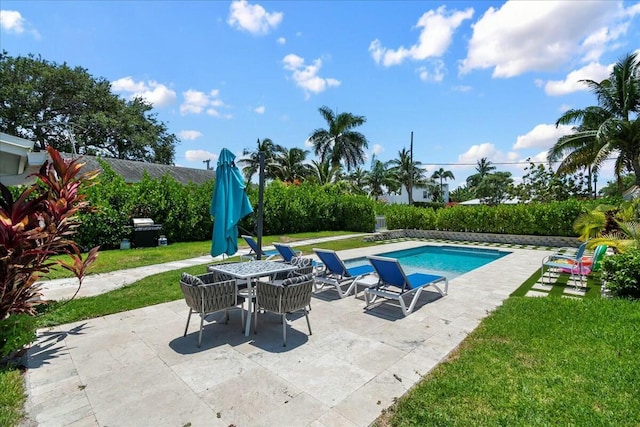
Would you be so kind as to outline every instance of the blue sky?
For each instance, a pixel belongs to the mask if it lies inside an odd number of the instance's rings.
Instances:
[[[611,65],[621,57],[640,48],[640,3],[624,1],[445,1],[441,2],[403,1],[213,1],[2,1],[0,16],[0,47],[13,56],[35,54],[48,60],[86,68],[92,75],[112,81],[112,90],[124,97],[142,96],[154,105],[154,113],[182,140],[176,149],[175,164],[204,169],[203,160],[211,159],[213,166],[223,146],[240,155],[244,148],[255,148],[257,138],[268,138],[287,147],[303,147],[312,130],[327,127],[317,109],[324,105],[338,112],[348,112],[366,117],[366,124],[358,128],[369,140],[367,170],[372,154],[384,161],[397,157],[401,148],[409,148],[411,131],[414,136],[414,159],[422,162],[430,174],[441,166],[454,172],[456,179],[449,184],[454,188],[474,172],[475,162],[484,156],[519,179],[525,159],[544,160],[549,147],[571,128],[556,128],[554,122],[564,111],[596,104],[596,98],[577,81],[584,78],[599,81],[609,75]],[[611,178],[611,165],[604,166],[599,183]]]

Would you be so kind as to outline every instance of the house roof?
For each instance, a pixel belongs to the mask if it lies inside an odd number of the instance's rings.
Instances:
[[[165,175],[169,175],[182,184],[186,184],[190,182],[197,184],[201,184],[216,177],[214,170],[199,169],[168,165],[102,157],[100,159],[109,165],[118,175],[122,176],[126,183],[136,183],[141,181],[145,170],[151,178],[160,178]],[[83,169],[88,170],[102,170],[96,156],[82,155]],[[74,155],[67,153],[62,153],[63,157],[70,158]]]
[[[151,178],[156,179],[168,174],[173,177],[176,181],[184,185],[190,182],[197,184],[201,184],[207,181],[215,178],[215,171],[211,170],[190,168],[168,165],[109,158],[100,158],[112,168],[114,172],[123,177],[126,183],[136,183],[141,181],[145,170]],[[49,157],[45,155],[40,157],[32,156],[29,157],[30,163],[25,172],[19,175],[7,176],[1,177],[0,181],[6,185],[22,185],[30,183],[34,181],[33,177],[29,177],[30,174],[37,172],[44,160]],[[60,153],[63,158],[69,158],[80,157],[82,163],[85,163],[82,170],[90,171],[103,169],[98,161],[98,157],[87,155],[76,155],[69,153]]]

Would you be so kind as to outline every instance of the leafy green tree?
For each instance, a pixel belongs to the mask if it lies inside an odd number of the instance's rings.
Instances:
[[[282,146],[275,144],[270,138],[264,138],[263,140],[257,139],[256,149],[252,151],[251,149],[245,148],[243,151],[243,158],[239,159],[238,164],[243,166],[243,174],[248,184],[251,181],[253,177],[259,170],[259,158],[260,152],[263,152],[265,156],[265,174],[267,178],[274,178],[271,167],[274,163],[275,153],[282,150]]]
[[[350,113],[341,113],[337,115],[330,109],[325,106],[321,106],[319,111],[327,123],[328,129],[319,128],[313,131],[309,139],[313,145],[315,154],[319,156],[321,163],[329,159],[331,166],[336,167],[343,163],[347,171],[364,162],[364,151],[368,146],[368,141],[362,133],[352,130],[362,125],[366,122],[365,116],[357,116]]]
[[[584,176],[581,172],[575,175],[558,174],[553,171],[550,165],[546,167],[542,164],[535,164],[530,162],[529,166],[525,168],[525,173],[520,184],[514,187],[511,191],[511,195],[518,198],[523,201],[540,202],[547,202],[566,200],[573,197],[584,198],[589,196],[589,190]]]
[[[473,199],[476,197],[474,191],[473,191],[465,185],[463,185],[449,192],[449,197],[451,202],[458,202],[458,203]]]
[[[596,173],[602,164],[610,155],[617,155],[615,169],[618,177],[626,171],[634,172],[636,179],[635,184],[640,186],[640,122],[639,118],[640,108],[640,67],[637,53],[627,55],[615,64],[609,78],[599,82],[591,80],[582,80],[596,96],[599,105],[580,109],[570,110],[558,119],[558,123],[566,124],[576,122],[580,123],[575,132],[560,139],[550,152],[550,158],[559,158],[566,154],[566,168],[582,166],[591,163]]]
[[[510,190],[513,183],[510,172],[496,172],[488,174],[481,180],[476,189],[476,196],[482,199],[486,203],[490,205],[496,205],[507,199],[510,193]]]
[[[110,83],[103,78],[94,78],[86,69],[79,67],[72,68],[65,64],[60,65],[32,55],[25,57],[11,57],[4,50],[0,55],[0,131],[36,141],[37,145],[43,149],[50,146],[56,150],[124,159],[169,164],[173,163],[178,140],[176,136],[168,132],[166,125],[158,120],[151,112],[152,106],[141,99],[127,101],[112,93]]]
[[[453,173],[449,170],[445,170],[444,168],[440,168],[439,170],[433,172],[431,176],[432,179],[439,179],[440,183],[439,189],[441,198],[444,198],[443,180],[444,181],[445,181],[449,179],[455,179],[455,177]]]
[[[276,152],[272,163],[270,166],[270,170],[274,177],[286,182],[303,181],[311,173],[309,165],[305,164],[306,157],[310,151],[297,148],[288,149],[281,146]]]
[[[626,174],[621,176],[616,181],[610,181],[604,186],[599,190],[599,194],[605,197],[622,197],[624,190],[634,185],[635,181],[635,175],[631,174]]]
[[[412,192],[413,188],[426,188],[428,183],[426,176],[426,171],[420,167],[423,164],[419,161],[411,161],[411,153],[405,148],[404,148],[398,152],[398,159],[393,159],[388,162],[389,170],[394,176],[396,180],[400,182],[406,189],[408,193],[408,199],[409,205],[413,205],[413,196]]]

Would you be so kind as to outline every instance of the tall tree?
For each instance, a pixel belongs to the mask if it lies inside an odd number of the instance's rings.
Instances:
[[[559,139],[550,152],[550,159],[558,158],[566,154],[567,167],[574,165],[581,166],[592,163],[593,171],[597,172],[604,161],[611,155],[617,155],[615,168],[618,178],[625,170],[635,173],[635,184],[640,186],[640,66],[637,52],[625,56],[615,64],[609,78],[599,82],[591,80],[579,80],[588,86],[596,96],[599,105],[580,109],[570,110],[558,119],[558,124],[579,123],[575,133]]]
[[[127,101],[112,93],[110,83],[102,78],[95,78],[85,69],[47,61],[38,56],[11,57],[4,50],[0,55],[0,131],[25,138],[34,140],[41,149],[51,146],[57,150],[82,154],[98,154],[102,156],[168,164],[173,164],[178,138],[167,131],[166,125],[158,120],[155,114],[151,113],[152,106],[141,99]]]
[[[315,154],[320,156],[320,161],[329,160],[333,167],[339,166],[343,161],[347,171],[348,171],[364,162],[364,151],[368,146],[368,142],[365,136],[361,133],[353,130],[355,128],[364,124],[367,119],[363,116],[357,116],[350,113],[341,113],[336,115],[332,110],[325,106],[321,106],[319,111],[327,123],[328,129],[319,128],[313,131],[309,139],[313,145]]]
[[[411,161],[411,155],[410,151],[404,148],[398,152],[398,158],[389,161],[388,164],[390,166],[389,171],[394,174],[395,178],[404,185],[408,193],[408,201],[411,206],[413,203],[413,188],[426,188],[427,186],[426,171],[420,167],[422,163],[418,161]]]
[[[276,151],[281,151],[283,147],[274,143],[270,138],[264,138],[263,140],[257,139],[256,149],[252,151],[252,150],[246,147],[243,151],[243,158],[239,159],[238,164],[243,166],[242,170],[246,181],[248,184],[259,170],[259,153],[263,152],[265,156],[265,174],[267,178],[274,178],[271,167],[274,163],[274,159]]]
[[[443,181],[443,180],[454,179],[455,179],[455,177],[453,173],[449,170],[445,170],[444,168],[441,168],[435,171],[434,171],[431,177],[433,179],[439,179],[440,185],[440,194],[442,198],[444,198]]]
[[[270,169],[274,177],[286,182],[303,181],[310,173],[309,165],[305,164],[306,157],[310,151],[297,148],[288,149],[281,146],[275,153]]]

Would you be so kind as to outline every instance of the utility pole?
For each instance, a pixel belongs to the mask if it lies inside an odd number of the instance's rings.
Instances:
[[[408,195],[408,204],[411,205],[413,200],[413,166],[413,131],[411,131],[410,146],[410,161],[409,180],[410,186],[409,184]]]

